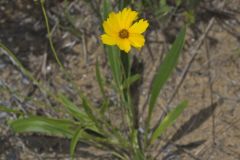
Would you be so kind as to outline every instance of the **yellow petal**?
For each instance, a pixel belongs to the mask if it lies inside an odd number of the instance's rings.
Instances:
[[[118,47],[122,50],[124,50],[127,54],[129,52],[131,48],[130,43],[128,39],[121,39],[119,38],[117,42]]]
[[[137,47],[135,48],[140,48],[144,45],[145,41],[144,37],[142,36],[144,35],[138,34],[130,34],[129,39],[130,42],[132,46]]]
[[[111,14],[110,12],[109,19],[111,19],[111,24],[114,25],[114,26],[116,29],[118,31],[122,29],[122,23],[123,25],[121,18],[121,11],[120,11],[116,13],[112,12]]]
[[[121,13],[121,23],[123,24],[121,24],[123,28],[127,29],[132,25],[133,21],[137,19],[138,15],[139,14],[135,11],[133,11],[129,8],[125,8]]]
[[[135,23],[129,28],[129,32],[132,33],[136,33],[140,34],[146,31],[146,30],[149,25],[148,21],[146,20],[141,19],[141,20]]]
[[[116,38],[108,35],[107,34],[103,34],[102,36],[101,34],[101,39],[104,44],[111,45],[115,45],[116,43]]]
[[[106,34],[107,33],[109,35],[116,35],[117,32],[113,26],[112,28],[112,25],[109,21],[109,20],[105,21],[103,23],[103,28]]]
[[[113,13],[110,13],[109,17],[110,23],[110,25],[113,29],[114,27],[116,31],[119,31],[121,29],[120,24],[120,17],[118,13],[116,13],[112,12]]]
[[[105,22],[104,20],[103,27],[105,32],[110,35],[117,35],[120,29],[119,24],[118,17],[117,19],[116,13],[112,12],[112,14],[111,12],[107,20]]]

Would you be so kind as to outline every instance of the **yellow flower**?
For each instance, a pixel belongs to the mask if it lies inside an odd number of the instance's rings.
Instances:
[[[105,33],[106,34],[101,35],[102,42],[105,44],[110,45],[117,45],[120,49],[125,51],[127,54],[130,50],[132,46],[136,48],[140,48],[144,45],[145,41],[145,40],[142,34],[146,30],[149,25],[148,21],[146,20],[141,19],[137,22],[133,23],[137,18],[138,17],[138,13],[136,11],[132,11],[130,8],[126,8],[116,13],[112,12],[106,21],[104,21],[103,26]]]

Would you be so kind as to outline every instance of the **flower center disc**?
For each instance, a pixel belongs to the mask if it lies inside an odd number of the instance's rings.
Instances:
[[[129,33],[126,29],[122,29],[119,33],[119,37],[123,39],[128,38],[129,37]]]

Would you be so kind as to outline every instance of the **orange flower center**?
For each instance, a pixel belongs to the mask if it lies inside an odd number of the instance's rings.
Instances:
[[[128,30],[124,29],[122,29],[119,33],[119,37],[123,39],[125,39],[129,37],[129,33]]]

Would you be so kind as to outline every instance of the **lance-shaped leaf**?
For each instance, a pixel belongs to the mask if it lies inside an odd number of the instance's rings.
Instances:
[[[150,139],[150,144],[151,144],[160,136],[161,136],[164,131],[166,131],[167,128],[171,126],[183,111],[187,106],[187,101],[184,101],[180,103],[176,108],[169,112],[166,116],[153,133]]]
[[[81,137],[83,130],[84,129],[80,128],[79,129],[78,128],[76,132],[75,132],[71,141],[70,147],[70,151],[71,159],[75,158],[74,157],[74,154],[76,146],[78,142]]]
[[[16,132],[39,132],[52,135],[59,136],[64,136],[70,138],[72,137],[75,132],[76,124],[74,124],[74,122],[68,120],[56,119],[44,117],[36,116],[31,116],[31,117],[15,120],[11,122],[10,123],[11,128]]]
[[[115,82],[116,88],[118,88],[119,90],[122,80],[121,64],[120,59],[120,52],[118,48],[114,46],[106,46],[107,55],[110,66],[111,71],[113,76],[113,78]]]
[[[147,122],[147,126],[149,127],[149,124],[151,120],[152,113],[156,103],[158,97],[161,90],[167,81],[174,69],[176,65],[181,51],[184,45],[185,36],[186,28],[183,28],[177,37],[169,52],[164,59],[161,65],[154,78],[151,89],[149,102],[149,106]]]

